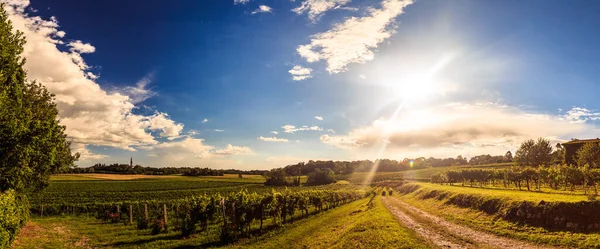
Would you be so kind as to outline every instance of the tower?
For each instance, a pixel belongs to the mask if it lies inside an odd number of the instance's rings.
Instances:
[[[132,156],[130,159],[130,167],[134,167],[133,166]]]

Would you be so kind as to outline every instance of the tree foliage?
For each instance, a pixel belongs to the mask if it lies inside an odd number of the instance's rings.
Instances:
[[[523,166],[533,166],[535,167],[540,166],[549,165],[553,162],[552,151],[552,147],[549,141],[543,138],[540,138],[536,141],[531,139],[527,140],[521,144],[519,148],[515,154],[515,160],[518,165]]]
[[[317,170],[313,172],[308,175],[307,184],[308,185],[324,185],[328,184],[333,183],[335,182],[334,175],[333,171],[329,169],[317,169]]]
[[[21,55],[26,40],[20,31],[13,32],[12,24],[7,18],[4,8],[0,5],[0,191],[14,189],[20,192],[38,191],[49,184],[49,175],[71,165],[78,159],[78,154],[72,155],[69,142],[64,132],[65,127],[59,124],[57,108],[53,100],[54,96],[47,91],[41,84],[34,82],[28,82],[26,73],[23,67],[25,60]]]
[[[588,165],[589,167],[594,168],[600,168],[600,144],[598,143],[585,143],[577,152],[577,164],[581,167]]]

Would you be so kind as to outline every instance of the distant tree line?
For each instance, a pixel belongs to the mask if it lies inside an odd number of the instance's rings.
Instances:
[[[459,183],[463,185],[478,186],[484,187],[490,184],[494,186],[499,183],[506,188],[512,185],[520,190],[523,186],[530,190],[539,190],[544,185],[552,189],[565,189],[575,190],[577,186],[581,186],[586,194],[589,187],[593,188],[596,195],[600,186],[600,144],[596,142],[585,143],[575,154],[576,165],[563,165],[565,149],[559,144],[552,146],[548,140],[541,138],[537,140],[527,140],[522,143],[515,154],[515,166],[503,169],[465,168],[457,170],[449,170],[445,172],[432,175],[431,182],[452,184]]]
[[[98,163],[90,167],[72,167],[64,171],[64,173],[78,174],[79,173],[97,173],[120,174],[132,174],[155,175],[173,175],[196,176],[221,176],[225,174],[239,174],[262,175],[268,171],[264,170],[248,170],[226,169],[194,168],[196,167],[146,167],[138,165],[132,166],[128,164],[120,164],[116,163],[112,164],[104,164]]]
[[[500,155],[496,156],[486,155],[475,156],[469,160],[460,155],[455,158],[447,158],[421,157],[413,159],[406,158],[400,161],[387,159],[381,159],[374,161],[369,160],[349,161],[314,161],[302,162],[274,169],[265,174],[266,180],[265,184],[272,186],[300,186],[300,176],[307,176],[307,185],[320,185],[335,182],[336,175],[347,175],[356,172],[371,172],[374,168],[376,172],[394,172],[434,167],[440,167],[470,165],[475,165],[505,163],[513,162],[514,158],[509,150],[505,155]]]

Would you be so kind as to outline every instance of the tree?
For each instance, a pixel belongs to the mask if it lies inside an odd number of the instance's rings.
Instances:
[[[577,164],[581,167],[586,166],[584,165],[589,165],[590,168],[600,168],[600,144],[598,143],[585,143],[577,152]]]
[[[28,82],[26,72],[23,68],[25,61],[21,56],[25,39],[22,32],[13,32],[11,23],[7,18],[4,8],[0,5],[0,191],[11,189],[21,192],[27,192],[40,190],[48,185],[50,175],[70,166],[78,159],[79,155],[72,155],[65,133],[65,127],[59,124],[57,117],[58,111],[54,102],[54,96],[48,92],[46,88],[37,82]]]
[[[512,162],[513,160],[513,156],[511,151],[507,151],[505,155],[505,159],[509,162]]]
[[[523,142],[515,154],[515,160],[518,165],[523,166],[532,166],[536,167],[538,166],[549,165],[552,161],[552,147],[549,141],[543,138],[540,138],[536,141],[530,139]]]
[[[286,173],[284,169],[273,169],[265,175],[266,179],[265,185],[270,186],[283,186],[287,185],[287,177]]]
[[[334,175],[333,171],[329,169],[318,169],[311,173],[309,174],[307,178],[307,185],[324,185],[328,184],[333,183],[335,182]]]

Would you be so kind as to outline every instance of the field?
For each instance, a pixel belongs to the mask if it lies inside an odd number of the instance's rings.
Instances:
[[[362,185],[369,173],[362,172],[340,177],[337,183],[323,186],[281,187],[265,187],[263,176],[247,176],[227,175],[220,177],[150,176],[131,176],[98,174],[64,175],[53,176],[50,187],[41,195],[32,198],[32,218],[14,244],[14,248],[34,248],[41,244],[46,248],[199,248],[215,247],[236,248],[513,248],[535,248],[572,247],[600,248],[600,237],[599,233],[580,230],[594,224],[586,221],[577,221],[582,213],[581,209],[594,204],[579,188],[573,191],[542,188],[538,191],[529,191],[490,185],[480,186],[437,184],[426,182],[427,178],[448,168],[431,168],[399,172],[375,173],[372,186]],[[150,217],[169,217],[168,225],[155,234],[149,229],[137,229],[145,204]],[[534,219],[543,210],[550,215],[560,211],[569,214],[563,217],[570,221],[551,228]],[[191,216],[197,215],[194,210],[203,210],[200,214],[212,217],[200,222],[189,234],[182,232]],[[478,168],[504,168],[508,165],[485,165]],[[255,211],[257,207],[263,209],[260,223]],[[132,206],[133,224],[128,223],[129,210]],[[236,226],[224,230],[223,222]],[[227,231],[229,239],[223,240],[223,231]],[[222,197],[225,201],[225,207],[218,203]],[[226,209],[225,213],[218,211],[222,207]],[[589,220],[596,220],[594,214]]]
[[[227,246],[227,248],[377,248],[427,248],[427,243],[415,236],[413,232],[405,228],[395,220],[382,204],[380,196],[374,200],[372,205],[368,205],[369,199],[363,199],[341,207],[284,225],[279,229],[273,230],[262,236],[244,240]],[[149,248],[178,248],[207,247],[217,245],[218,236],[206,236],[205,232],[189,238],[182,239],[177,230],[158,235],[152,235],[147,232],[128,228],[122,224],[105,224],[93,218],[87,217],[51,217],[49,218],[36,218],[25,227],[22,238],[16,242],[15,248],[27,248],[32,245],[44,244],[53,247],[85,248],[94,247]]]
[[[600,248],[600,234],[593,232],[571,231],[544,228],[540,226],[531,225],[524,222],[515,222],[507,219],[499,213],[492,213],[476,203],[485,203],[485,200],[501,199],[505,207],[497,212],[506,212],[510,207],[511,203],[523,203],[523,201],[539,203],[541,201],[559,203],[581,203],[587,201],[586,195],[581,194],[537,193],[515,190],[488,189],[454,186],[443,186],[435,184],[421,183],[413,183],[419,186],[419,190],[413,191],[403,195],[398,195],[394,197],[412,206],[455,223],[464,225],[471,228],[497,235],[548,247],[554,246],[572,248]],[[459,195],[469,196],[472,200],[469,205],[462,205],[453,202],[452,197]],[[560,210],[566,213],[573,212],[568,210]],[[595,217],[591,215],[587,218]]]

